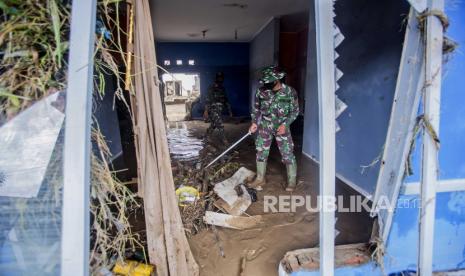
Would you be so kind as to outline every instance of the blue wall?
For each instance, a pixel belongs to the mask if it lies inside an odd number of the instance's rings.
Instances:
[[[373,262],[357,267],[343,267],[336,269],[335,275],[348,276],[380,275],[394,275],[402,271],[416,271],[419,232],[418,225],[418,207],[420,203],[417,196],[401,196],[396,210],[390,235],[386,249],[386,254],[384,258],[384,272]],[[460,269],[465,269],[465,192],[452,192],[450,193],[441,193],[437,195],[437,199],[434,248],[433,259],[434,260],[433,267],[434,271],[442,271]],[[292,276],[312,276],[320,275],[319,272],[303,272],[292,273]],[[410,205],[405,204],[410,201]]]
[[[459,43],[459,47],[443,66],[440,130],[441,147],[439,153],[440,173],[440,179],[465,179],[465,105],[465,53],[465,33],[463,29],[465,22],[465,2],[457,2],[457,5],[446,5],[446,12],[451,24],[447,32],[448,36]],[[465,269],[465,191],[438,193],[436,197],[436,213],[434,234],[433,269],[437,271]],[[389,274],[409,270],[416,271],[419,233],[418,224],[419,211],[418,207],[420,203],[418,195],[401,195],[395,212],[388,242],[386,246],[386,255],[384,259],[384,273]],[[382,270],[372,262],[360,267],[344,267],[336,269],[335,275],[383,275]],[[419,166],[421,143],[419,138],[414,156],[414,175],[406,181],[419,181]],[[319,272],[297,272],[291,276],[304,276],[319,275]],[[409,208],[405,208],[405,202],[410,202]],[[403,185],[412,185],[407,183]]]
[[[336,49],[340,56],[336,61],[337,66],[345,74],[339,81],[340,88],[336,92],[340,99],[348,105],[347,110],[343,112],[337,120],[340,125],[341,129],[336,136],[336,168],[338,173],[370,194],[374,194],[376,181],[379,173],[379,161],[373,166],[362,171],[362,167],[370,164],[382,154],[386,138],[394,95],[401,56],[405,28],[402,27],[402,15],[408,14],[408,3],[404,1],[372,1],[368,0],[360,1],[346,1],[336,1],[335,8],[336,15],[335,22],[339,27],[345,38],[341,45]]]
[[[368,194],[373,194],[379,171],[379,162],[362,171],[362,166],[367,166],[379,157],[382,152],[386,137],[401,55],[404,33],[401,14],[408,14],[408,5],[406,1],[371,1],[367,0],[353,1],[346,0],[335,2],[335,22],[345,37],[344,41],[335,49],[339,56],[335,61],[336,65],[344,74],[338,82],[339,88],[336,93],[340,99],[348,105],[347,109],[339,116],[337,120],[341,128],[336,134],[336,173],[347,183],[353,184]],[[315,71],[316,62],[310,57],[316,54],[314,36],[315,32],[310,26],[309,30],[308,65],[306,100],[305,127],[303,152],[314,159],[319,159],[318,126],[318,92],[315,83]]]
[[[440,179],[461,178],[465,178],[465,83],[464,79],[465,73],[465,4],[462,0],[458,5],[448,5],[446,1],[446,12],[450,19],[450,26],[447,31],[447,35],[460,45],[459,46],[443,66],[443,72],[441,110],[441,117],[439,134],[441,142],[441,148],[439,154],[439,161],[441,165],[440,174]]]
[[[201,118],[203,113],[204,105],[209,86],[214,82],[216,72],[220,71],[224,72],[225,76],[224,84],[229,101],[231,105],[234,116],[249,116],[249,43],[182,43],[161,42],[156,43],[157,59],[159,64],[163,64],[163,60],[171,60],[171,66],[163,66],[172,73],[197,73],[200,75],[201,99],[199,104],[194,105],[192,112],[193,118]],[[183,65],[179,66],[175,65],[177,59],[183,59]],[[191,66],[187,65],[189,59],[195,59],[195,65]],[[159,71],[161,75],[164,72]]]

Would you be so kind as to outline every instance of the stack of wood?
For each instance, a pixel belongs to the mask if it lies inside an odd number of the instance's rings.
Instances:
[[[135,139],[138,162],[139,179],[138,183],[139,193],[144,199],[144,204],[149,258],[151,263],[156,265],[157,275],[161,276],[168,275],[198,275],[199,271],[190,249],[184,230],[176,200],[165,127],[164,118],[162,112],[162,105],[158,83],[157,65],[152,24],[148,0],[133,1],[134,19],[134,66],[133,70],[134,78],[134,92],[131,100],[135,134]]]

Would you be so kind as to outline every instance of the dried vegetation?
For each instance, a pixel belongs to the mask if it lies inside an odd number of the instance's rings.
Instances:
[[[0,67],[0,124],[9,120],[35,102],[53,93],[66,89],[71,7],[70,1],[50,0],[43,1],[27,0],[0,0],[0,57],[2,61]],[[139,207],[134,194],[117,179],[108,162],[110,154],[107,144],[95,121],[92,133],[92,143],[98,147],[91,158],[91,269],[92,274],[104,267],[109,267],[119,258],[123,258],[126,252],[142,248],[137,235],[132,232],[128,219],[129,212]],[[106,90],[105,75],[112,75],[117,78],[115,96],[129,108],[125,100],[121,86],[123,73],[119,64],[126,64],[126,55],[122,46],[122,38],[125,34],[117,24],[120,18],[120,8],[125,2],[105,0],[98,0],[96,39],[94,58],[94,97],[103,97]],[[54,175],[55,190],[48,196],[53,197],[52,202],[61,203],[62,175]],[[55,225],[59,232],[60,222]],[[56,167],[61,166],[61,157],[59,163]],[[51,213],[56,210],[49,208]]]

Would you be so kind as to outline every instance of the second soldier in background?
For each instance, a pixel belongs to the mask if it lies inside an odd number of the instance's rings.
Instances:
[[[206,132],[208,139],[216,131],[218,132],[223,142],[223,143],[227,144],[228,142],[225,135],[224,130],[222,119],[222,114],[225,107],[228,111],[230,116],[232,117],[232,110],[227,98],[225,89],[223,85],[224,78],[224,74],[221,72],[217,72],[216,75],[215,81],[209,88],[205,106],[204,114],[204,118],[210,120],[210,125]]]

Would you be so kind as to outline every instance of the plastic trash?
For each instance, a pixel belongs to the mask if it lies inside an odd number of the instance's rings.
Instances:
[[[184,206],[188,204],[194,203],[198,198],[199,200],[199,192],[196,188],[189,186],[182,186],[176,190],[176,195],[178,199],[178,203],[180,206]]]
[[[153,275],[154,271],[154,267],[153,265],[141,263],[136,261],[128,260],[124,262],[120,261],[116,263],[113,269],[113,273],[118,274],[116,275],[133,276],[149,276]]]

